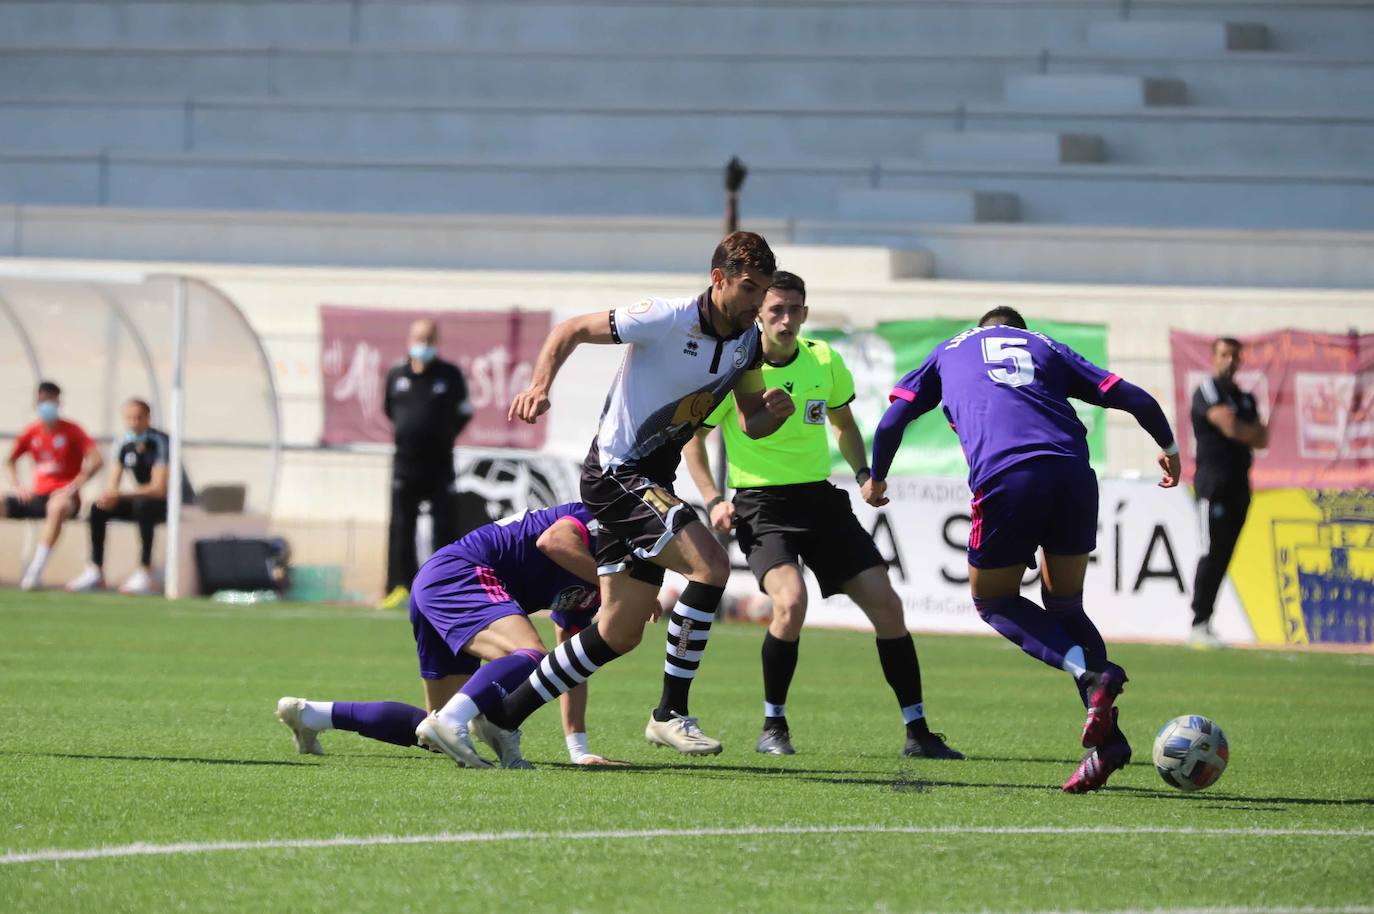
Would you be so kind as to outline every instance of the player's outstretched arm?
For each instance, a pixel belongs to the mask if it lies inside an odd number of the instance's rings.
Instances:
[[[762,369],[752,369],[743,375],[734,392],[740,428],[750,438],[758,439],[773,434],[795,411],[795,405],[790,394],[780,388],[764,389]]]
[[[616,342],[613,336],[608,312],[600,311],[569,319],[556,326],[542,348],[536,360],[530,385],[515,397],[508,412],[508,422],[517,419],[532,424],[549,408],[549,394],[556,375],[568,357],[577,346],[585,343],[598,344],[610,344]]]
[[[709,427],[702,427],[684,447],[683,453],[689,472],[706,506],[711,527],[719,533],[729,533],[734,527],[734,506],[717,487],[711,465],[706,441],[711,431]]]
[[[828,410],[828,414],[840,453],[857,477],[868,468],[866,448],[860,428],[849,405]]]
[[[1170,488],[1178,485],[1181,477],[1181,464],[1177,443],[1167,418],[1155,398],[1146,391],[1118,377],[1102,395],[1102,402],[1104,406],[1129,412],[1160,447],[1162,452],[1157,458],[1162,471],[1160,487]]]

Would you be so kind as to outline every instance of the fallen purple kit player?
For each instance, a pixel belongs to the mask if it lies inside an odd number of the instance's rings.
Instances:
[[[435,714],[444,714],[461,737],[456,762],[467,767],[492,767],[472,746],[469,727],[495,750],[504,768],[532,768],[520,755],[520,731],[501,730],[481,715],[529,676],[547,652],[526,614],[550,608],[560,644],[591,624],[600,604],[588,527],[592,516],[580,502],[524,512],[479,528],[436,552],[418,573],[411,588],[410,615],[428,711],[400,702],[320,702],[288,697],[279,700],[276,716],[292,730],[298,752],[323,755],[317,735],[327,729],[349,730],[380,741],[439,750],[426,735]],[[588,752],[585,720],[586,684],[563,695],[562,709],[569,754],[574,763],[592,765],[619,764]]]
[[[1098,486],[1089,462],[1085,431],[1068,398],[1130,412],[1160,447],[1161,487],[1176,487],[1180,474],[1178,449],[1166,416],[1150,394],[1082,358],[1067,346],[1028,328],[1016,310],[1000,306],[985,314],[977,326],[937,345],[921,366],[900,380],[874,436],[871,479],[863,486],[863,498],[876,508],[888,503],[886,477],[907,424],[941,404],[966,453],[973,496],[968,558],[973,603],[983,620],[1034,659],[1071,674],[1088,713],[1080,741],[1089,751],[1062,789],[1077,794],[1101,788],[1131,757],[1131,748],[1119,726],[1116,700],[1128,678],[1123,668],[1109,661],[1104,640],[1082,607],[1083,585],[1090,553],[1096,548]],[[1041,586],[1043,608],[1020,595],[1021,577],[1039,549],[1043,551]]]

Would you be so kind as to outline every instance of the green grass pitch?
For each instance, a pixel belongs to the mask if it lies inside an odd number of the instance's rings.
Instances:
[[[408,621],[399,615],[315,606],[232,607],[103,596],[2,593],[0,597],[0,911],[479,911],[650,912],[1272,910],[1374,910],[1374,655],[1122,646],[1114,655],[1133,675],[1121,707],[1136,759],[1099,795],[1064,796],[1058,788],[1077,762],[1081,710],[1069,682],[996,638],[918,637],[931,724],[972,757],[963,763],[900,759],[901,719],[879,671],[871,636],[808,630],[789,707],[797,756],[779,760],[753,752],[761,711],[758,627],[717,626],[692,701],[707,731],[725,741],[723,756],[691,760],[645,746],[641,731],[660,684],[662,629],[652,628],[641,649],[597,675],[590,686],[592,749],[635,763],[622,771],[570,767],[554,709],[541,710],[524,728],[534,772],[464,771],[438,756],[338,733],[324,734],[325,758],[299,757],[272,712],[277,697],[420,701]],[[1231,767],[1211,790],[1187,796],[1162,784],[1149,761],[1152,736],[1167,718],[1202,713],[1221,723],[1231,741]],[[206,850],[199,843],[513,831],[561,833],[517,840]],[[184,853],[15,863],[16,853],[133,844],[191,844]],[[767,827],[816,827],[811,833],[766,833]],[[916,828],[908,833],[863,833],[874,826]]]

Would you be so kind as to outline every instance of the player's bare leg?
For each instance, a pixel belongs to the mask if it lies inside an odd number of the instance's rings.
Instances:
[[[27,591],[36,590],[41,584],[42,576],[45,569],[51,549],[56,543],[63,525],[69,519],[75,515],[79,503],[76,498],[64,490],[57,490],[51,494],[47,503],[43,524],[34,554],[21,580],[21,589]]]
[[[932,732],[926,722],[919,662],[914,641],[906,627],[904,609],[900,598],[893,588],[886,567],[876,566],[857,574],[844,585],[844,591],[868,617],[875,629],[877,650],[884,675],[898,702],[906,728],[906,741],[903,752],[905,756],[944,759],[963,759],[963,754],[947,746],[942,735]]]

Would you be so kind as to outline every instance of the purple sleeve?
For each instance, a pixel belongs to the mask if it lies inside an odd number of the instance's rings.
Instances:
[[[884,480],[900,445],[906,426],[919,417],[939,405],[942,391],[937,359],[938,349],[931,353],[921,367],[903,377],[889,395],[890,405],[882,417],[874,433],[871,466],[872,479]]]
[[[1114,375],[1116,380],[1102,395],[1102,405],[1130,413],[1161,448],[1167,451],[1175,446],[1175,438],[1167,419],[1158,403],[1148,392]]]
[[[1056,342],[1055,346],[1069,374],[1068,396],[1095,405],[1108,405],[1105,398],[1108,392],[1122,380],[1119,376],[1089,361],[1067,346]]]

